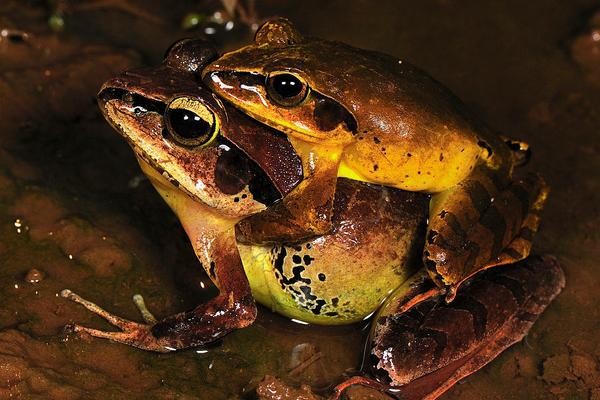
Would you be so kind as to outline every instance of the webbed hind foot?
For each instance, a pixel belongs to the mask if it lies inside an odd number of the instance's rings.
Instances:
[[[441,291],[437,295],[426,296],[420,301],[406,307],[405,287],[392,294],[375,318],[370,340],[372,344],[371,356],[378,360],[373,371],[384,391],[404,400],[432,400],[437,398],[460,380],[477,371],[493,360],[502,352],[525,337],[539,316],[561,291],[565,285],[564,274],[555,257],[544,256],[530,258],[505,268],[488,270],[476,275],[463,286],[452,303],[446,303]],[[373,380],[357,380],[338,386],[341,390],[352,384],[365,384],[372,387]]]

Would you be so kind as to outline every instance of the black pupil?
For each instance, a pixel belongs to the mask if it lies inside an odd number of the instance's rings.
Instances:
[[[301,81],[293,75],[289,74],[282,74],[272,77],[272,85],[273,87],[279,95],[285,98],[292,98],[297,96],[301,93],[303,89],[303,85]]]
[[[177,108],[179,109],[171,109],[169,113],[170,124],[175,133],[183,139],[197,139],[209,135],[211,131],[211,127],[209,123],[193,112],[185,109]]]

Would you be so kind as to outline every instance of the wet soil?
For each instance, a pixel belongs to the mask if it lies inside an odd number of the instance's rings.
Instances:
[[[143,177],[127,145],[106,125],[93,101],[101,82],[129,66],[157,63],[171,42],[213,27],[223,48],[231,48],[251,38],[249,31],[237,19],[231,32],[221,24],[206,24],[189,33],[179,27],[186,15],[209,15],[223,7],[220,2],[128,1],[129,7],[112,7],[103,2],[4,1],[0,6],[0,29],[11,29],[0,37],[0,398],[35,399],[204,399],[253,398],[256,385],[266,375],[278,376],[288,382],[326,389],[360,366],[365,326],[326,328],[298,325],[261,308],[258,322],[251,327],[231,334],[213,347],[160,356],[104,341],[67,335],[61,328],[70,321],[109,330],[107,323],[57,295],[61,289],[70,288],[119,315],[140,320],[130,296],[141,292],[151,310],[160,317],[188,309],[215,294],[207,277],[203,274],[177,221]],[[596,342],[600,325],[600,230],[600,32],[600,13],[594,0],[485,2],[445,0],[413,1],[323,1],[284,2],[271,0],[257,2],[258,18],[281,14],[294,20],[303,32],[393,54],[424,68],[451,89],[495,129],[529,142],[534,152],[529,169],[541,171],[553,188],[534,250],[557,255],[567,274],[567,288],[542,316],[525,340],[448,392],[445,399],[600,399],[600,345]]]

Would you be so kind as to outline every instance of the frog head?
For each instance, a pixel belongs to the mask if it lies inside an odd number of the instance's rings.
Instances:
[[[353,77],[340,75],[344,61],[352,57],[348,52],[350,47],[342,44],[302,37],[287,19],[280,18],[265,23],[257,32],[253,44],[227,54],[211,63],[203,72],[204,82],[215,92],[254,118],[288,134],[301,136],[303,140],[311,142],[349,143],[357,133],[357,123],[355,115],[353,94],[345,91],[352,83]]]
[[[301,36],[290,22],[281,18],[267,22],[257,31],[254,43],[224,55],[210,63],[202,72],[204,82],[215,93],[251,117],[287,134],[299,153],[308,148],[301,157],[310,166],[313,153],[325,158],[334,153],[339,164],[338,176],[410,190],[434,193],[448,189],[464,179],[481,159],[496,169],[505,164],[504,144],[498,142],[491,131],[467,110],[459,99],[425,72],[405,61],[379,52],[357,48],[343,43]],[[494,148],[495,159],[485,147]]]
[[[287,139],[279,133],[248,118],[232,107],[225,107],[200,81],[200,69],[218,56],[212,46],[201,40],[186,39],[173,45],[160,66],[128,71],[105,83],[98,96],[101,110],[105,117],[133,148],[143,170],[171,206],[174,198],[183,195],[207,206],[218,213],[232,217],[240,217],[261,211],[290,191],[302,177],[301,163]]]

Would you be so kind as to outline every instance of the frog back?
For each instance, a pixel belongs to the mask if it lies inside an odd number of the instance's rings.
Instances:
[[[407,62],[382,53],[359,49],[340,43],[321,40],[308,41],[299,46],[298,53],[309,55],[304,67],[305,75],[314,90],[338,102],[356,118],[354,138],[344,149],[339,175],[353,179],[380,184],[413,191],[440,192],[463,180],[479,162],[489,163],[495,168],[502,168],[509,157],[507,148],[497,135],[470,113],[461,101],[445,87],[425,72]]]

